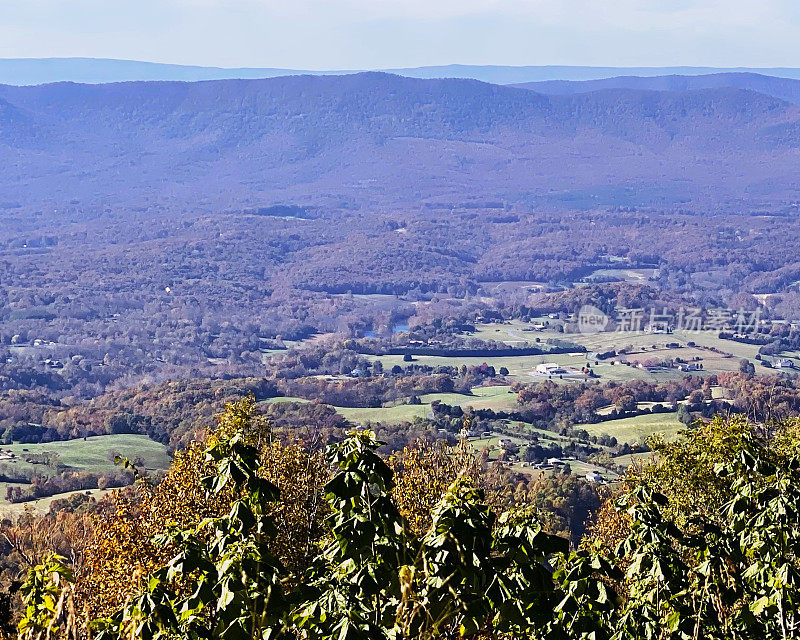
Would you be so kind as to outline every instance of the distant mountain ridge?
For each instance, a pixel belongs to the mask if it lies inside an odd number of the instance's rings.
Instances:
[[[569,80],[555,80],[521,83],[512,85],[548,95],[571,95],[609,89],[621,89],[667,91],[679,91],[726,88],[735,88],[755,91],[800,105],[800,80],[776,77],[752,73],[715,73],[695,76],[685,75],[668,75],[648,77],[632,76],[621,76],[592,80],[573,81]]]
[[[192,83],[149,82],[91,85],[65,83],[31,87],[0,86],[0,191],[5,201],[58,210],[66,202],[85,208],[200,207],[216,210],[283,202],[336,207],[421,206],[426,202],[502,201],[573,208],[602,205],[715,207],[730,203],[740,208],[795,201],[800,174],[800,108],[755,91],[727,87],[688,91],[661,92],[615,89],[565,96],[547,96],[531,91],[468,80],[418,80],[379,72],[340,76],[295,76],[261,80],[229,80]]]
[[[0,84],[23,86],[62,82],[70,82],[95,84],[136,81],[195,81],[229,79],[258,79],[311,73],[321,75],[343,72],[308,71],[276,68],[224,68],[169,64],[126,60],[83,58],[42,58],[10,59],[0,59]]]
[[[79,58],[0,58],[0,83],[24,86],[66,81],[92,84],[131,81],[192,81],[230,79],[259,79],[291,75],[337,75],[365,70],[311,70],[276,68],[223,68],[109,59]],[[394,74],[424,79],[445,78],[474,79],[497,84],[512,84],[528,82],[557,80],[578,81],[624,76],[702,75],[728,72],[751,73],[780,77],[800,79],[800,68],[752,68],[674,67],[604,67],[548,65],[538,66],[465,65],[447,65],[385,69],[381,70]]]

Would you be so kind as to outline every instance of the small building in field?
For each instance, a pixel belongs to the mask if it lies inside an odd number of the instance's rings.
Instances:
[[[567,373],[566,369],[556,363],[544,363],[537,365],[536,370],[537,373],[545,375],[549,375],[562,374]]]
[[[670,333],[670,327],[664,323],[655,322],[647,325],[644,330],[645,333],[654,334],[666,334]]]

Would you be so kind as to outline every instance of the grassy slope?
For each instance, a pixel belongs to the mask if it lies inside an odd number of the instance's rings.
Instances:
[[[421,397],[422,403],[430,403],[437,399],[445,404],[458,405],[464,407],[470,406],[475,409],[512,410],[516,407],[516,394],[510,392],[510,385],[478,387],[472,389],[472,395],[454,393],[428,394]]]
[[[680,430],[686,427],[678,421],[675,413],[661,413],[659,414],[648,414],[604,422],[596,424],[583,424],[575,425],[575,429],[584,429],[591,435],[599,436],[605,434],[615,437],[620,442],[643,442],[647,436],[657,432],[662,432],[667,437],[674,437]]]
[[[115,434],[117,435],[96,436],[83,439],[36,444],[24,444],[4,445],[0,448],[3,452],[10,451],[22,459],[28,454],[42,453],[47,451],[59,454],[62,463],[70,467],[100,473],[117,468],[110,456],[112,451],[131,459],[138,457],[143,458],[147,469],[164,469],[169,465],[170,459],[163,444],[154,441],[143,435],[127,434]],[[42,468],[41,465],[30,465],[21,460],[14,462],[3,459],[0,464],[13,465],[20,467]]]
[[[352,422],[359,424],[364,424],[368,422],[398,423],[412,420],[417,417],[424,418],[429,414],[431,402],[438,400],[446,404],[457,405],[464,407],[471,406],[476,409],[511,410],[516,406],[516,394],[509,393],[510,386],[476,387],[471,395],[452,393],[430,394],[423,395],[420,399],[423,404],[417,405],[400,405],[389,407],[369,408],[335,407],[337,412]],[[282,397],[269,399],[268,402],[297,402],[304,403],[309,401],[301,398]]]
[[[19,469],[33,469],[45,475],[51,474],[52,470],[42,465],[33,465],[25,462],[24,457],[29,454],[40,454],[47,451],[58,453],[62,463],[72,468],[98,473],[119,469],[110,457],[113,452],[133,460],[138,457],[142,457],[148,470],[167,469],[171,460],[164,445],[156,442],[143,435],[127,434],[116,434],[65,441],[37,444],[17,444],[0,446],[3,452],[12,452],[19,457],[15,460],[0,460],[0,464]],[[25,503],[9,504],[4,499],[6,488],[14,485],[7,483],[0,483],[0,514],[17,515],[24,512],[26,505],[35,512],[46,513],[52,501],[81,492],[69,492]],[[97,489],[86,492],[97,498],[106,493]]]
[[[365,424],[371,422],[380,422],[388,424],[405,422],[406,421],[410,422],[417,417],[424,418],[430,410],[430,404],[422,404],[420,405],[399,405],[394,407],[366,408],[337,407],[337,412],[353,423],[360,424]]]
[[[37,514],[44,514],[48,513],[51,503],[57,500],[70,497],[75,494],[82,493],[89,495],[99,500],[104,495],[113,490],[103,490],[95,489],[92,490],[68,492],[28,502],[11,504],[4,500],[0,500],[0,517],[11,517],[13,518],[22,514],[29,510]],[[0,492],[4,497],[6,488],[9,485],[5,483],[0,483]]]

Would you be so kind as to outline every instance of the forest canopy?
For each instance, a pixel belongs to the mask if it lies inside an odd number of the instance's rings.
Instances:
[[[605,638],[618,640],[698,638],[784,638],[797,636],[800,533],[800,429],[796,418],[765,426],[734,415],[697,423],[674,442],[653,442],[658,457],[630,468],[622,484],[605,496],[585,537],[576,545],[556,534],[557,520],[533,487],[530,492],[508,490],[508,484],[468,449],[425,443],[383,459],[371,431],[357,431],[325,448],[277,439],[251,397],[230,404],[206,439],[178,454],[163,482],[141,481],[93,512],[63,514],[57,527],[64,532],[59,548],[33,544],[34,533],[22,540],[18,524],[6,532],[17,535],[21,569],[29,562],[13,611],[19,637],[191,638]],[[76,545],[75,526],[80,520],[90,532]]]

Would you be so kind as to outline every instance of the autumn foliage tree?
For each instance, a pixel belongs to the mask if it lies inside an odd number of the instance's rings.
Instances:
[[[632,471],[623,490],[604,504],[592,541],[569,553],[567,540],[544,532],[535,505],[493,509],[473,465],[461,465],[463,452],[434,449],[402,453],[389,463],[378,454],[379,443],[371,432],[355,432],[327,449],[325,456],[276,444],[250,399],[228,407],[217,430],[176,464],[162,487],[143,484],[125,499],[130,512],[105,514],[127,538],[118,547],[99,530],[84,565],[89,576],[74,583],[62,559],[50,555],[28,573],[19,630],[23,637],[95,636],[96,640],[198,638],[280,638],[303,640],[392,640],[470,638],[554,640],[748,640],[798,637],[800,627],[800,463],[791,440],[797,424],[753,427],[746,420],[721,418],[659,448],[657,462]],[[113,565],[115,548],[133,577],[122,580],[124,571],[109,572],[108,598],[80,624],[76,612],[93,604],[86,585],[102,591],[104,564]],[[135,510],[155,535],[137,549],[143,532],[131,533]],[[159,503],[148,503],[157,496],[182,502],[184,518]],[[687,489],[667,473],[671,465],[696,486]],[[425,487],[425,470],[432,459],[443,467]],[[303,467],[308,485],[286,483]],[[432,496],[453,477],[438,499]]]
[[[155,544],[154,539],[172,529],[194,526],[206,518],[219,517],[229,509],[233,496],[228,492],[209,492],[202,480],[216,471],[216,464],[205,456],[206,447],[221,439],[237,434],[259,451],[259,475],[277,486],[282,500],[270,505],[268,511],[274,518],[278,533],[271,541],[271,550],[293,571],[302,571],[316,552],[315,544],[323,534],[323,522],[328,510],[320,492],[328,473],[322,454],[310,451],[300,443],[283,444],[272,439],[268,423],[259,414],[251,397],[230,404],[219,419],[219,425],[204,442],[196,442],[176,454],[167,476],[155,486],[143,480],[130,490],[116,493],[110,506],[98,514],[92,542],[87,550],[85,567],[78,575],[77,601],[89,619],[107,614],[121,607],[130,595],[140,589],[150,573],[166,562],[173,550],[169,547]]]

